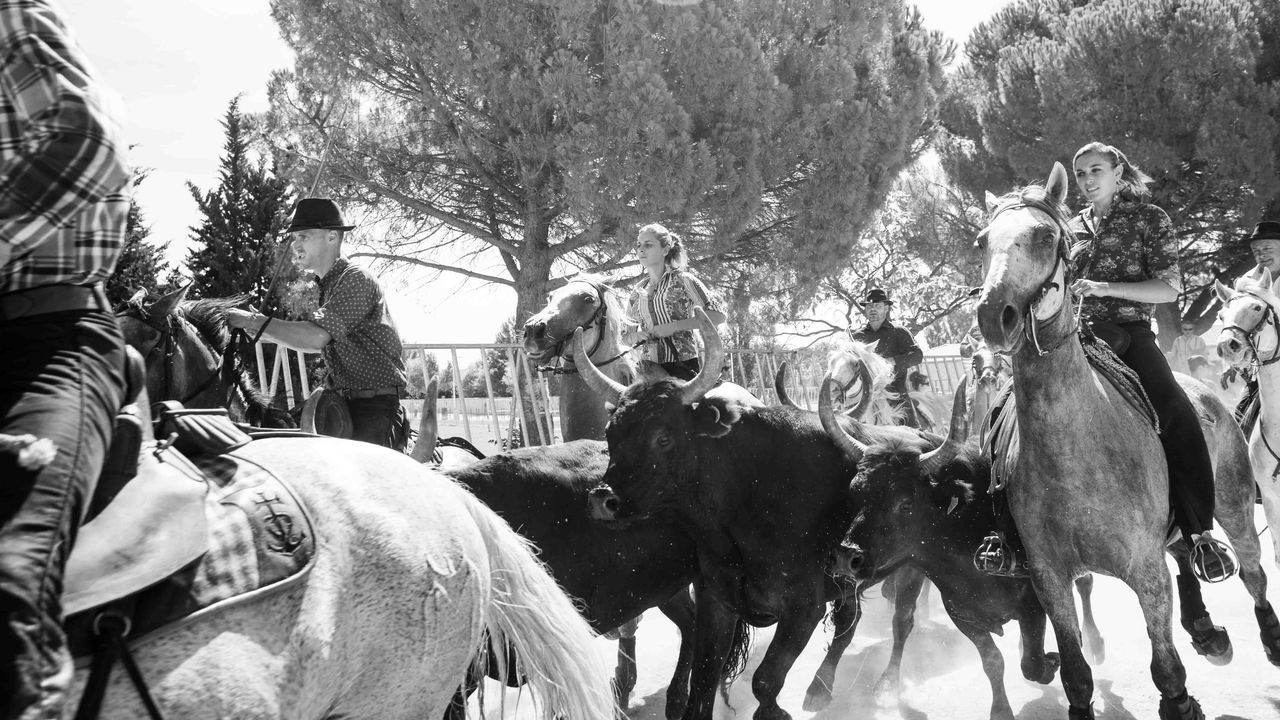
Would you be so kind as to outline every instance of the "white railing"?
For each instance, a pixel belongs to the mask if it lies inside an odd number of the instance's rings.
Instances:
[[[437,372],[449,371],[451,391],[437,401],[440,437],[462,436],[487,453],[511,445],[513,429],[543,444],[561,440],[558,396],[553,395],[548,375],[534,371],[521,344],[445,344],[405,344],[405,360],[411,379],[411,392],[423,389],[414,382],[420,378],[424,386],[429,354],[435,357]],[[824,355],[812,352],[731,348],[728,352],[725,378],[745,387],[767,404],[778,403],[773,380],[782,362],[788,362],[787,392],[792,400],[804,408],[815,409],[826,362]],[[257,350],[260,386],[272,397],[282,396],[291,408],[309,396],[312,387],[306,372],[306,354],[277,347],[264,352],[264,343],[259,343]],[[469,369],[489,351],[501,352],[507,361],[504,379],[510,388],[510,395],[499,395],[488,372],[478,373],[483,379],[483,394],[466,397],[464,368]],[[929,390],[950,396],[965,371],[966,361],[958,356],[929,356],[920,368],[930,379]],[[419,400],[410,399],[402,401],[415,427],[423,406]],[[525,429],[524,406],[532,400],[536,427]]]

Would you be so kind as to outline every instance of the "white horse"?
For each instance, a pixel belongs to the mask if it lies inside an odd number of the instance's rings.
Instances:
[[[863,367],[871,379],[869,404],[863,416],[855,418],[874,425],[904,425],[904,413],[889,402],[897,399],[898,394],[889,391],[887,387],[894,379],[892,363],[875,353],[875,344],[851,341],[848,347],[829,352],[827,374],[833,379],[837,402],[842,404],[860,378],[864,377]],[[868,388],[860,388],[861,392],[866,393]]]
[[[136,660],[162,712],[169,718],[211,718],[317,720],[332,718],[433,719],[442,717],[473,664],[482,661],[487,647],[497,654],[511,647],[543,718],[610,719],[614,713],[609,673],[590,630],[526,544],[511,528],[462,488],[407,456],[366,443],[330,438],[257,439],[233,453],[243,463],[256,463],[292,481],[293,490],[310,511],[317,542],[312,567],[296,582],[283,588],[247,594],[131,642]],[[115,672],[101,713],[106,719],[147,717],[124,672]],[[88,673],[78,669],[66,717],[76,705]]]
[[[1258,420],[1249,439],[1249,453],[1255,481],[1258,486],[1279,564],[1280,557],[1280,482],[1280,363],[1280,332],[1277,328],[1280,299],[1275,293],[1270,272],[1265,270],[1263,278],[1258,282],[1242,276],[1232,289],[1220,282],[1215,283],[1217,294],[1223,305],[1219,315],[1224,325],[1216,345],[1219,356],[1228,364],[1238,369],[1254,368],[1259,386],[1260,410]]]

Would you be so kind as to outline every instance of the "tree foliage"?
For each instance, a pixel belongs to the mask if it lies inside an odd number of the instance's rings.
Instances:
[[[231,101],[222,121],[225,133],[224,152],[220,160],[219,183],[216,188],[203,192],[190,182],[188,187],[203,218],[199,226],[191,229],[197,246],[188,251],[188,266],[193,278],[191,297],[226,297],[241,293],[247,294],[256,306],[262,307],[276,267],[285,245],[282,234],[288,220],[291,193],[288,181],[277,175],[274,165],[264,157],[254,161],[251,151],[253,134],[252,121],[241,113],[237,97]],[[286,261],[280,282],[284,285],[297,278],[297,271]]]
[[[273,78],[270,121],[284,167],[297,176],[314,177],[323,162],[325,192],[384,212],[389,240],[384,256],[515,287],[519,322],[540,306],[554,275],[587,269],[603,273],[625,265],[636,227],[661,220],[688,237],[696,261],[772,262],[805,273],[847,255],[863,219],[870,216],[932,122],[950,47],[899,0],[852,3],[823,0],[705,2],[680,7],[643,0],[558,0],[554,2],[476,0],[424,3],[401,0],[272,0],[272,13],[297,56],[296,67]],[[463,251],[490,257],[494,273],[450,261]]]
[[[126,224],[126,230],[121,252],[112,275],[106,280],[105,289],[108,298],[115,308],[133,296],[137,290],[144,289],[151,293],[168,290],[169,284],[160,277],[169,270],[165,257],[165,247],[149,242],[151,229],[146,223],[145,217],[136,197],[136,189],[148,177],[149,169],[135,169],[131,182],[135,192],[135,197],[131,199]]]
[[[940,148],[945,167],[961,186],[978,198],[985,189],[1004,192],[1019,184],[1042,181],[1055,159],[1068,164],[1075,149],[1094,139],[1116,145],[1155,179],[1152,200],[1168,212],[1183,239],[1188,303],[1213,276],[1241,258],[1236,240],[1280,192],[1278,170],[1280,84],[1267,68],[1274,64],[1277,38],[1262,35],[1275,32],[1275,4],[1262,0],[1018,0],[976,29],[965,46],[966,63],[958,72],[941,114],[948,133]],[[1176,307],[1164,308],[1162,327],[1176,328]]]
[[[972,312],[967,303],[971,288],[980,281],[979,269],[973,261],[972,239],[981,227],[982,211],[935,170],[919,164],[899,180],[846,259],[821,276],[818,290],[809,304],[810,315],[799,318],[802,329],[790,334],[811,339],[842,337],[848,328],[862,325],[861,304],[871,288],[883,288],[894,301],[892,321],[914,335],[928,328],[932,344],[948,343],[963,334],[972,323]],[[840,313],[839,322],[814,311],[834,308]]]

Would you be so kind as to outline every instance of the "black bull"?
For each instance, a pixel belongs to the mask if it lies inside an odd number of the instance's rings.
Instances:
[[[580,440],[558,445],[521,449],[497,455],[448,473],[538,547],[540,557],[566,592],[581,601],[580,611],[598,632],[610,631],[657,605],[682,633],[680,656],[667,693],[666,717],[679,718],[683,714],[688,694],[689,665],[692,659],[694,611],[687,589],[698,573],[693,540],[676,525],[653,522],[636,522],[620,532],[587,518],[587,493],[603,479],[608,459],[604,441]],[[745,654],[748,635],[740,630],[734,638],[735,654]]]
[[[823,616],[827,600],[840,595],[828,565],[852,519],[847,500],[848,483],[858,468],[827,436],[816,414],[788,407],[763,407],[721,389],[707,395],[718,379],[723,350],[712,328],[703,329],[708,348],[704,371],[686,385],[653,372],[628,389],[608,380],[579,352],[574,359],[586,380],[618,406],[608,426],[609,467],[605,477],[613,495],[595,496],[600,514],[624,521],[646,516],[674,520],[696,540],[699,571],[705,591],[697,600],[698,621],[687,720],[712,718],[715,691],[737,616],[759,626],[778,624],[772,641],[753,679],[752,690],[759,703],[755,718],[789,718],[776,702],[787,674]]]
[[[819,415],[830,436],[859,468],[849,487],[849,502],[856,510],[845,544],[853,575],[862,583],[875,582],[902,565],[916,567],[938,587],[945,607],[957,628],[976,645],[992,689],[991,719],[1009,720],[1014,716],[1004,686],[1004,660],[991,636],[1012,618],[1019,621],[1022,639],[1021,671],[1028,680],[1050,683],[1060,662],[1055,654],[1043,650],[1047,616],[1028,579],[989,576],[973,568],[973,551],[995,524],[993,504],[974,497],[974,485],[986,489],[991,464],[973,447],[958,448],[952,460],[926,467],[921,458],[933,445],[918,434],[901,428],[856,427],[856,437],[844,431],[831,409],[827,382],[819,394]],[[909,609],[900,605],[894,619],[894,645],[890,664],[876,685],[876,701],[883,706],[896,704],[902,646],[913,624]],[[956,393],[952,438],[964,422],[964,387]]]

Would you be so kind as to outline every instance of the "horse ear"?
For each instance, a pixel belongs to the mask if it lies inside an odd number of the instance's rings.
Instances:
[[[994,212],[998,204],[998,197],[989,191],[985,191],[985,203],[987,212],[990,213]]]
[[[1055,162],[1045,186],[1047,194],[1051,200],[1058,204],[1064,204],[1068,189],[1068,177],[1064,167],[1060,162]]]
[[[671,376],[659,363],[645,359],[639,365],[637,371],[644,381],[649,382],[670,378]]]
[[[1228,302],[1233,294],[1233,290],[1219,280],[1215,280],[1215,292],[1220,301],[1224,303]]]
[[[147,291],[145,287],[143,288],[138,288],[126,302],[127,305],[134,306],[141,306],[147,295]]]
[[[1261,281],[1264,287],[1271,291],[1275,279],[1269,268],[1263,268],[1262,273]]]
[[[169,315],[184,299],[192,284],[189,283],[159,298],[149,309],[148,315],[152,317],[161,317]]]

